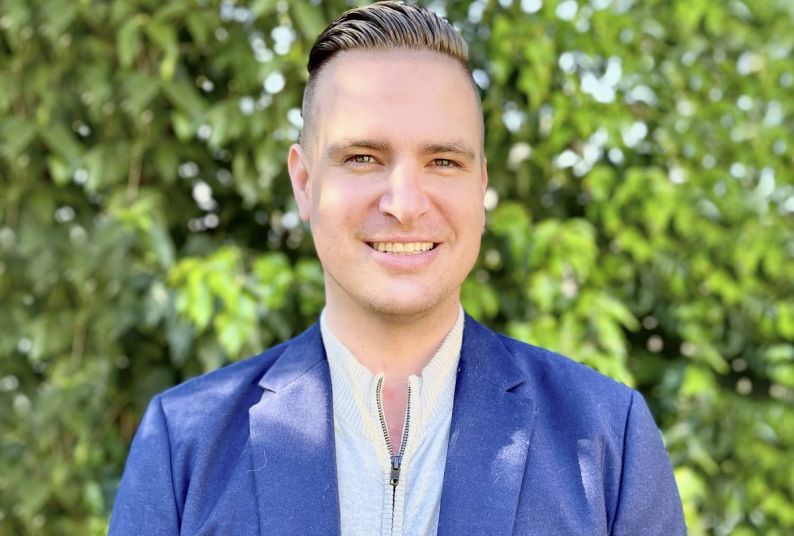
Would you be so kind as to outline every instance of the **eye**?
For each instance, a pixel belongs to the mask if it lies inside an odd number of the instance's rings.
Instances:
[[[444,158],[438,158],[433,160],[434,166],[441,168],[449,168],[456,167],[456,163],[452,160]]]
[[[348,162],[359,165],[365,165],[377,163],[375,159],[372,155],[361,154],[357,154],[352,156],[347,159]]]

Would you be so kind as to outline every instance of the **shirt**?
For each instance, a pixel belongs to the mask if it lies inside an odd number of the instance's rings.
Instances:
[[[451,420],[457,368],[463,336],[464,313],[461,307],[456,322],[420,375],[409,376],[410,393],[408,433],[397,486],[390,485],[391,461],[382,427],[376,392],[382,373],[373,374],[335,337],[328,327],[325,310],[321,315],[320,325],[331,376],[337,473],[339,490],[341,533],[345,535],[424,535],[437,533],[442,487]],[[396,445],[401,438],[391,438]]]

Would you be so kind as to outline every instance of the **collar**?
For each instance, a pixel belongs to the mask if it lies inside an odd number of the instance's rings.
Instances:
[[[356,429],[373,439],[379,438],[381,433],[375,395],[376,383],[383,373],[368,370],[329,329],[325,309],[319,318],[323,343],[327,354],[331,378],[334,416],[349,423]],[[413,375],[409,377],[412,392],[411,411],[413,423],[412,432],[419,438],[441,418],[452,413],[457,368],[462,344],[465,315],[461,306],[455,323],[419,376]]]

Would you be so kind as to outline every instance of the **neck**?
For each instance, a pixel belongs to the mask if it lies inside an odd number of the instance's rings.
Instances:
[[[455,323],[459,312],[459,301],[457,297],[449,303],[428,312],[408,317],[339,307],[333,300],[328,300],[326,307],[326,320],[332,332],[356,357],[360,362],[374,374],[382,372],[387,378],[400,383],[411,375],[419,375],[431,359]]]

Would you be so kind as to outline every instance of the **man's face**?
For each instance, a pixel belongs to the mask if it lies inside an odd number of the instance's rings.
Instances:
[[[484,222],[483,198],[487,181],[482,145],[481,116],[467,73],[455,61],[439,54],[406,50],[352,51],[339,53],[324,68],[317,82],[311,128],[304,147],[292,146],[289,158],[290,174],[301,217],[310,222],[316,249],[325,272],[326,300],[332,314],[378,314],[409,319],[444,311],[456,314],[460,286],[477,259]]]

